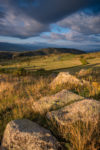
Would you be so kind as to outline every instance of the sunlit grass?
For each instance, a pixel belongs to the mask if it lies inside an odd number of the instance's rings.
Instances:
[[[95,99],[100,100],[100,71],[98,67],[100,62],[99,55],[93,54],[85,54],[84,57],[88,60],[89,64],[85,65],[82,65],[80,58],[81,55],[63,54],[59,55],[44,56],[38,57],[33,57],[26,61],[26,58],[24,61],[20,60],[12,60],[5,62],[0,62],[1,65],[0,68],[5,68],[5,72],[7,68],[12,71],[11,72],[6,74],[1,72],[0,79],[1,77],[0,84],[0,141],[1,141],[3,134],[5,128],[8,122],[15,119],[23,118],[27,118],[31,120],[35,121],[42,125],[47,127],[45,116],[42,115],[41,111],[33,110],[32,108],[32,104],[35,101],[39,100],[40,98],[45,96],[54,94],[64,89],[70,90],[82,96]],[[58,86],[53,89],[50,86],[50,84],[55,77],[57,73],[55,75],[55,72],[59,72],[60,71],[67,71],[73,74],[79,78],[80,80],[84,80],[88,81],[88,84],[84,84],[79,86],[74,83],[72,84],[68,83]],[[72,141],[71,142],[77,146],[74,150],[85,150],[81,148],[77,144],[78,142],[80,144],[85,136],[86,139],[86,135],[80,139],[81,141],[77,141],[80,135],[80,126],[77,126],[75,131],[73,127],[72,129]],[[23,71],[21,75],[18,75],[19,68],[23,68],[27,71],[31,70],[31,72],[26,72],[25,76],[24,74],[23,76]],[[78,74],[81,69],[87,69],[86,71],[86,75],[80,76],[78,76]],[[53,72],[47,72],[44,70],[53,70]],[[76,138],[76,143],[73,139],[74,138]],[[91,150],[95,150],[92,147]],[[15,75],[16,71],[17,69],[17,75],[16,73]],[[78,136],[76,134],[77,131]],[[35,73],[33,72],[36,71]],[[86,129],[87,131],[87,126]]]

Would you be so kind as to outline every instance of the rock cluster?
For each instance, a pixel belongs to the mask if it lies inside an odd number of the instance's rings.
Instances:
[[[98,122],[100,119],[100,102],[92,99],[86,99],[76,94],[66,90],[62,90],[54,95],[41,98],[41,99],[33,103],[32,108],[38,112],[39,112],[44,115],[46,115],[49,125],[56,126],[52,129],[58,127],[58,129],[62,129],[61,135],[63,138],[63,134],[67,134],[68,130],[66,130],[67,127],[78,121],[86,122],[88,121],[92,123],[96,121]],[[62,150],[62,148],[56,138],[52,135],[50,131],[31,121],[26,119],[21,119],[23,120],[16,120],[9,122],[5,130],[3,139],[2,141],[1,150]],[[83,84],[77,78],[67,73],[60,73],[54,80],[51,84],[53,86],[60,84],[66,83],[67,82],[79,84]]]

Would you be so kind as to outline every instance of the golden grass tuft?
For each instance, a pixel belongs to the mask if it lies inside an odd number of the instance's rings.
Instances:
[[[88,117],[84,122],[81,120],[77,120],[77,121],[73,123],[67,124],[67,126],[63,125],[63,121],[61,124],[57,124],[57,122],[52,118],[49,119],[51,120],[47,120],[49,126],[51,130],[57,138],[58,136],[59,138],[63,144],[63,146],[64,146],[66,150],[99,150],[100,148],[100,117],[98,118],[96,118],[92,121],[88,120]]]

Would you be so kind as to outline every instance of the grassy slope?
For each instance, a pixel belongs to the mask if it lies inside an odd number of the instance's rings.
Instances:
[[[41,56],[25,57],[18,58],[7,60],[1,61],[0,64],[1,65],[0,67],[3,68],[15,69],[19,67],[22,67],[26,69],[27,70],[32,70],[32,71],[43,68],[46,70],[63,71],[68,71],[75,72],[82,68],[84,68],[99,67],[100,63],[100,54],[99,52],[97,53],[81,54],[80,55],[68,54],[56,54],[56,55],[54,54],[45,56]],[[88,64],[84,66],[80,60],[80,59],[82,56],[87,60],[89,64]]]
[[[3,132],[7,123],[11,120],[21,118],[28,118],[31,120],[36,121],[42,125],[45,125],[47,128],[46,123],[44,117],[37,113],[35,109],[34,112],[31,107],[33,102],[42,97],[46,95],[50,95],[59,91],[63,89],[66,89],[74,91],[83,96],[91,97],[99,100],[100,98],[100,87],[96,80],[100,82],[99,78],[100,74],[100,53],[93,53],[89,54],[82,54],[78,55],[70,54],[59,54],[46,56],[24,57],[11,60],[6,60],[0,61],[0,68],[3,68],[6,70],[12,70],[16,71],[17,68],[21,68],[22,67],[26,69],[26,71],[29,70],[33,72],[39,69],[43,68],[47,70],[55,72],[64,71],[68,71],[73,74],[74,74],[81,69],[85,68],[88,69],[96,69],[96,72],[93,72],[89,74],[84,77],[88,80],[90,80],[91,86],[87,87],[76,87],[76,85],[65,85],[52,90],[51,88],[50,90],[49,83],[55,78],[47,74],[46,78],[43,74],[42,76],[36,74],[36,76],[33,74],[25,76],[14,76],[11,74],[2,74],[2,69],[1,70],[1,74],[0,79],[1,77],[0,86],[0,141],[2,138]],[[83,57],[90,63],[84,66],[80,60],[80,58],[84,58]]]

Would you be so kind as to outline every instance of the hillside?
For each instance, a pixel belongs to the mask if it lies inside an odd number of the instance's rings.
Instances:
[[[86,52],[79,50],[75,49],[63,48],[45,48],[47,49],[42,49],[31,51],[18,52],[14,52],[2,51],[0,53],[0,59],[9,59],[21,57],[25,57],[36,56],[40,56],[54,54],[70,53],[75,54],[83,54]]]
[[[13,57],[13,53],[9,52],[0,52],[0,59],[11,59]]]
[[[20,56],[32,56],[43,55],[56,54],[67,53],[78,54],[82,54],[86,52],[80,50],[67,48],[44,48],[46,49],[42,49],[28,52],[22,52],[17,55]]]

